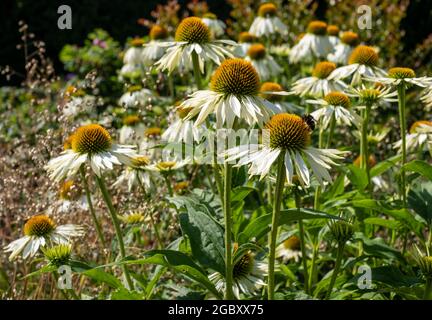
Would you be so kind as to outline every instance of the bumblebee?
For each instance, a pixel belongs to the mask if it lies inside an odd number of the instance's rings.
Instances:
[[[310,114],[306,114],[302,116],[302,118],[306,123],[309,127],[311,131],[315,130],[316,121]]]

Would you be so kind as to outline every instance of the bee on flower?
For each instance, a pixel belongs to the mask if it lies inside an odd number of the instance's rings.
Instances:
[[[227,162],[238,160],[236,166],[240,166],[250,164],[249,171],[249,175],[259,175],[261,180],[268,175],[273,164],[277,161],[280,156],[284,158],[284,164],[286,171],[286,177],[289,184],[292,184],[293,177],[297,175],[302,186],[306,186],[310,185],[311,177],[307,162],[311,168],[314,175],[320,184],[323,184],[324,180],[331,181],[331,177],[328,171],[332,165],[336,165],[335,160],[343,158],[344,152],[334,149],[318,149],[310,146],[312,129],[306,119],[292,114],[282,113],[273,116],[265,125],[263,135],[263,142],[259,145],[243,145],[229,149],[225,153]]]
[[[329,38],[327,34],[327,24],[322,21],[313,21],[309,23],[307,29],[307,33],[302,36],[298,42],[298,43],[293,46],[290,52],[289,59],[290,57],[290,63],[309,62],[315,59],[319,59],[326,58],[328,54],[334,50],[334,48],[330,42]]]
[[[359,43],[359,38],[358,34],[350,31],[347,31],[342,34],[339,42],[335,46],[334,52],[328,54],[328,60],[337,64],[343,65],[347,64],[350,56],[353,50]]]
[[[316,64],[312,72],[312,76],[304,78],[298,80],[293,83],[292,92],[302,97],[306,96],[310,96],[320,98],[326,95],[332,91],[341,91],[347,88],[347,85],[343,81],[336,79],[329,80],[329,77],[336,68],[335,64],[327,61],[323,61]]]
[[[288,30],[287,26],[277,17],[277,8],[275,4],[271,3],[265,3],[261,4],[258,10],[258,16],[254,20],[249,30],[249,32],[259,37],[272,37],[277,34],[283,35],[287,34]]]
[[[268,54],[264,45],[258,43],[251,45],[244,60],[250,61],[251,63],[257,71],[259,75],[262,80],[268,80],[272,78],[277,77],[283,70],[277,63],[270,54]]]
[[[182,20],[176,30],[174,42],[166,42],[162,44],[168,48],[166,52],[156,63],[158,70],[162,71],[167,70],[170,75],[176,67],[185,68],[188,70],[193,70],[193,57],[196,57],[199,67],[201,73],[204,73],[204,66],[206,62],[212,61],[218,66],[225,58],[234,57],[233,53],[225,46],[236,46],[236,43],[230,40],[216,40],[212,39],[210,30],[206,24],[199,17],[189,17]]]
[[[40,248],[45,246],[50,243],[55,244],[68,244],[75,237],[81,237],[84,233],[84,229],[80,226],[72,224],[58,225],[49,217],[42,214],[33,216],[27,220],[24,226],[24,236],[12,242],[4,248],[5,252],[12,252],[8,260],[13,260],[22,253],[24,259],[35,256]]]

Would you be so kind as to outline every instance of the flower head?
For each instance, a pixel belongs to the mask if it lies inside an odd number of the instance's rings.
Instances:
[[[149,36],[151,40],[160,40],[165,39],[168,37],[168,33],[167,29],[162,26],[158,25],[155,25],[150,29]]]
[[[302,256],[301,250],[301,243],[299,238],[295,235],[293,235],[281,243],[276,249],[276,256],[282,258],[283,261],[286,262],[292,259],[297,263]]]
[[[327,34],[330,36],[338,36],[340,31],[339,27],[336,25],[328,25],[327,28]]]
[[[250,33],[254,34],[259,37],[265,36],[268,37],[273,35],[277,33],[283,34],[287,32],[287,28],[285,24],[277,17],[277,8],[275,4],[271,3],[265,3],[261,4],[258,10],[258,16],[254,20],[249,30]]]
[[[175,34],[175,40],[179,42],[196,43],[200,44],[209,42],[211,38],[211,34],[209,29],[206,24],[204,24],[200,18],[196,17],[190,17],[183,19],[177,28]]]
[[[367,46],[363,45],[359,45],[352,52],[348,62],[350,64],[359,64],[369,66],[377,66],[378,62],[378,54],[374,48]]]
[[[57,266],[67,265],[70,260],[72,251],[72,247],[71,244],[60,244],[46,249],[42,248],[41,249],[45,257],[52,265]]]
[[[358,34],[350,31],[347,31],[343,33],[341,37],[341,42],[352,47],[353,47],[357,46],[360,40]]]
[[[327,23],[324,23],[326,22],[315,20],[317,21],[312,21],[308,24],[307,31],[308,33],[316,35],[326,35],[327,33]]]
[[[270,148],[274,149],[276,148],[294,151],[304,149],[310,145],[311,137],[311,130],[308,124],[304,120],[304,119],[296,115],[283,113],[274,116],[266,123],[265,128],[270,132]]]
[[[260,17],[275,16],[277,12],[277,7],[272,3],[265,3],[261,5],[260,6],[258,10],[258,14]]]
[[[249,47],[247,52],[247,56],[244,60],[250,61],[262,79],[266,80],[275,76],[282,72],[282,68],[278,65],[271,55],[267,55],[266,48],[261,44],[254,44]]]
[[[249,32],[242,32],[239,34],[238,41],[240,43],[253,43],[257,42],[258,38],[253,34]]]
[[[328,77],[336,68],[336,65],[332,62],[324,61],[316,64],[313,70],[312,75],[313,76],[320,79],[324,79]]]

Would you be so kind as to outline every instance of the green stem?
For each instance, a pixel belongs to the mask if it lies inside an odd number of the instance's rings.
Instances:
[[[301,219],[297,222],[299,222],[299,231],[301,248],[302,256],[302,261],[304,272],[304,290],[307,294],[309,291],[308,287],[309,281],[308,271],[307,264],[307,259],[305,241],[305,234],[303,220]],[[300,214],[301,204],[301,198],[299,194],[294,189],[296,207]]]
[[[87,180],[85,176],[85,173],[83,165],[80,168],[80,172],[82,179],[87,201],[91,215],[93,221],[96,229],[97,234],[103,248],[106,248],[106,244],[104,236],[102,230],[101,226],[96,216],[94,208],[92,204],[91,196],[88,185]]]
[[[169,173],[165,174],[163,174],[164,179],[167,187],[168,191],[170,197],[173,197],[173,191],[170,180],[169,179]]]
[[[111,197],[106,187],[104,180],[102,176],[100,177],[96,176],[96,181],[100,189],[105,202],[109,210],[110,215],[115,229],[116,236],[119,248],[121,258],[124,259],[126,256],[122,233],[121,231],[119,222],[116,211],[112,203]],[[132,281],[128,270],[125,264],[122,268],[128,285],[130,290],[134,289]]]
[[[345,245],[344,243],[339,243],[338,246],[337,256],[335,266],[332,274],[330,283],[328,289],[325,299],[327,300],[330,298],[337,276],[339,272],[343,255],[343,253]]]
[[[320,205],[319,200],[321,193],[321,186],[318,186],[315,191],[314,200],[314,208],[315,210],[319,210]],[[320,123],[319,138],[319,148],[321,149],[323,148],[324,140],[324,131],[322,127],[322,123]]]
[[[423,300],[432,300],[432,279],[428,278],[426,281],[424,292]]]
[[[308,286],[311,295],[313,293],[312,290],[314,282],[315,275],[316,269],[316,263],[318,252],[318,245],[314,244],[313,243],[313,248],[311,264],[310,269],[309,281]]]
[[[370,170],[369,161],[369,157],[368,134],[368,126],[370,114],[371,106],[367,103],[366,108],[364,111],[364,115],[361,128],[361,168],[365,170],[366,170],[368,184],[368,188],[371,194],[372,194],[371,185]]]
[[[198,90],[202,90],[203,88],[202,84],[201,73],[199,65],[199,59],[197,54],[194,50],[192,53],[192,56],[193,68],[195,80]]]
[[[333,138],[335,127],[336,122],[335,113],[333,112],[330,122],[330,126],[329,131],[328,138],[326,146],[326,148],[328,148],[332,145],[331,144]]]
[[[406,105],[405,91],[405,87],[404,82],[397,87],[398,93],[399,116],[401,133],[402,145],[402,156],[401,179],[401,197],[405,208],[407,206],[406,193],[406,178],[404,166],[406,163],[407,158],[406,153],[406,110],[405,103]]]
[[[276,245],[280,211],[282,200],[284,185],[285,180],[286,176],[284,164],[284,153],[280,153],[277,163],[277,176],[275,194],[273,208],[271,230],[270,236],[269,251],[268,276],[268,299],[273,301],[274,297],[275,285],[274,280],[275,258]]]
[[[225,263],[226,267],[225,270],[226,286],[225,299],[230,300],[234,299],[233,288],[233,271],[232,248],[232,243],[231,234],[232,228],[231,205],[231,193],[232,171],[232,165],[228,163],[225,163],[224,168],[224,187],[223,196],[224,200],[223,203],[224,212],[225,232]]]

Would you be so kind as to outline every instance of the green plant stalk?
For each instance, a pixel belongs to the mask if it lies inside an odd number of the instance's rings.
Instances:
[[[269,250],[268,277],[268,300],[273,300],[274,298],[275,285],[274,280],[275,258],[276,245],[280,211],[282,200],[284,185],[285,180],[286,176],[284,164],[284,153],[280,153],[277,163],[277,177],[272,216],[272,220],[270,237]]]
[[[83,165],[81,165],[80,170],[80,172],[82,179],[87,201],[91,215],[93,221],[96,229],[97,234],[103,248],[106,248],[106,244],[104,236],[102,230],[101,226],[96,216],[94,208],[92,204],[91,196],[88,185],[87,180],[85,176],[85,173]]]
[[[326,300],[328,300],[330,298],[337,276],[339,272],[342,260],[345,243],[339,243],[338,246],[336,262],[333,271],[328,289],[325,299]]]
[[[224,168],[224,186],[223,197],[224,199],[223,204],[224,212],[225,234],[225,273],[226,285],[225,300],[230,300],[234,299],[233,288],[233,271],[232,248],[232,243],[231,234],[232,228],[231,205],[231,193],[232,171],[232,165],[228,163],[225,163]]]
[[[305,234],[303,220],[301,219],[297,222],[299,222],[299,229],[300,241],[302,256],[302,261],[304,272],[304,290],[307,294],[309,291],[308,285],[309,283],[309,278],[307,264],[307,259],[305,241]],[[296,190],[294,191],[295,197],[295,202],[297,209],[300,214],[301,204],[301,198],[297,191]]]
[[[195,80],[198,90],[202,90],[203,89],[201,76],[198,57],[197,53],[194,50],[191,55],[192,55],[193,68]]]
[[[432,280],[431,278],[427,278],[426,281],[424,292],[423,300],[432,300]]]
[[[173,191],[170,180],[169,181],[169,176],[170,174],[169,173],[163,174],[163,175],[168,191],[170,197],[173,197]]]
[[[315,191],[314,200],[314,208],[315,210],[319,210],[320,205],[319,200],[321,193],[321,186],[318,186]],[[319,146],[318,146],[320,149],[323,148],[324,140],[324,131],[321,125],[323,124],[321,123],[320,122],[319,139]]]
[[[372,194],[371,185],[370,169],[369,162],[369,156],[368,133],[368,126],[370,114],[371,107],[370,104],[366,104],[366,108],[364,111],[364,115],[361,128],[361,168],[365,170],[367,175],[368,188],[370,193]]]
[[[333,112],[330,122],[329,132],[327,141],[326,148],[328,148],[332,145],[331,144],[334,134],[336,122],[335,113]]]
[[[221,175],[217,161],[216,145],[215,144],[213,140],[213,168],[216,185],[222,204],[223,202],[223,184]],[[209,119],[207,117],[206,121],[206,125],[209,130],[210,130],[211,126]]]
[[[100,189],[105,202],[109,210],[110,215],[114,226],[119,248],[121,258],[124,259],[126,256],[122,233],[121,231],[119,222],[116,211],[112,203],[111,197],[106,187],[104,180],[102,176],[100,177],[96,176],[96,181]],[[128,285],[130,290],[134,289],[132,281],[128,270],[126,265],[122,265],[123,272]]]
[[[313,290],[312,289],[314,284],[314,280],[316,271],[316,262],[318,254],[318,245],[314,244],[313,243],[313,248],[311,264],[310,269],[309,281],[308,284],[309,292],[312,296],[313,292]]]
[[[399,116],[402,144],[402,156],[401,179],[401,189],[400,191],[402,200],[405,208],[407,207],[406,190],[406,178],[404,165],[405,165],[407,160],[406,149],[406,107],[405,86],[403,82],[397,87],[398,95]]]

